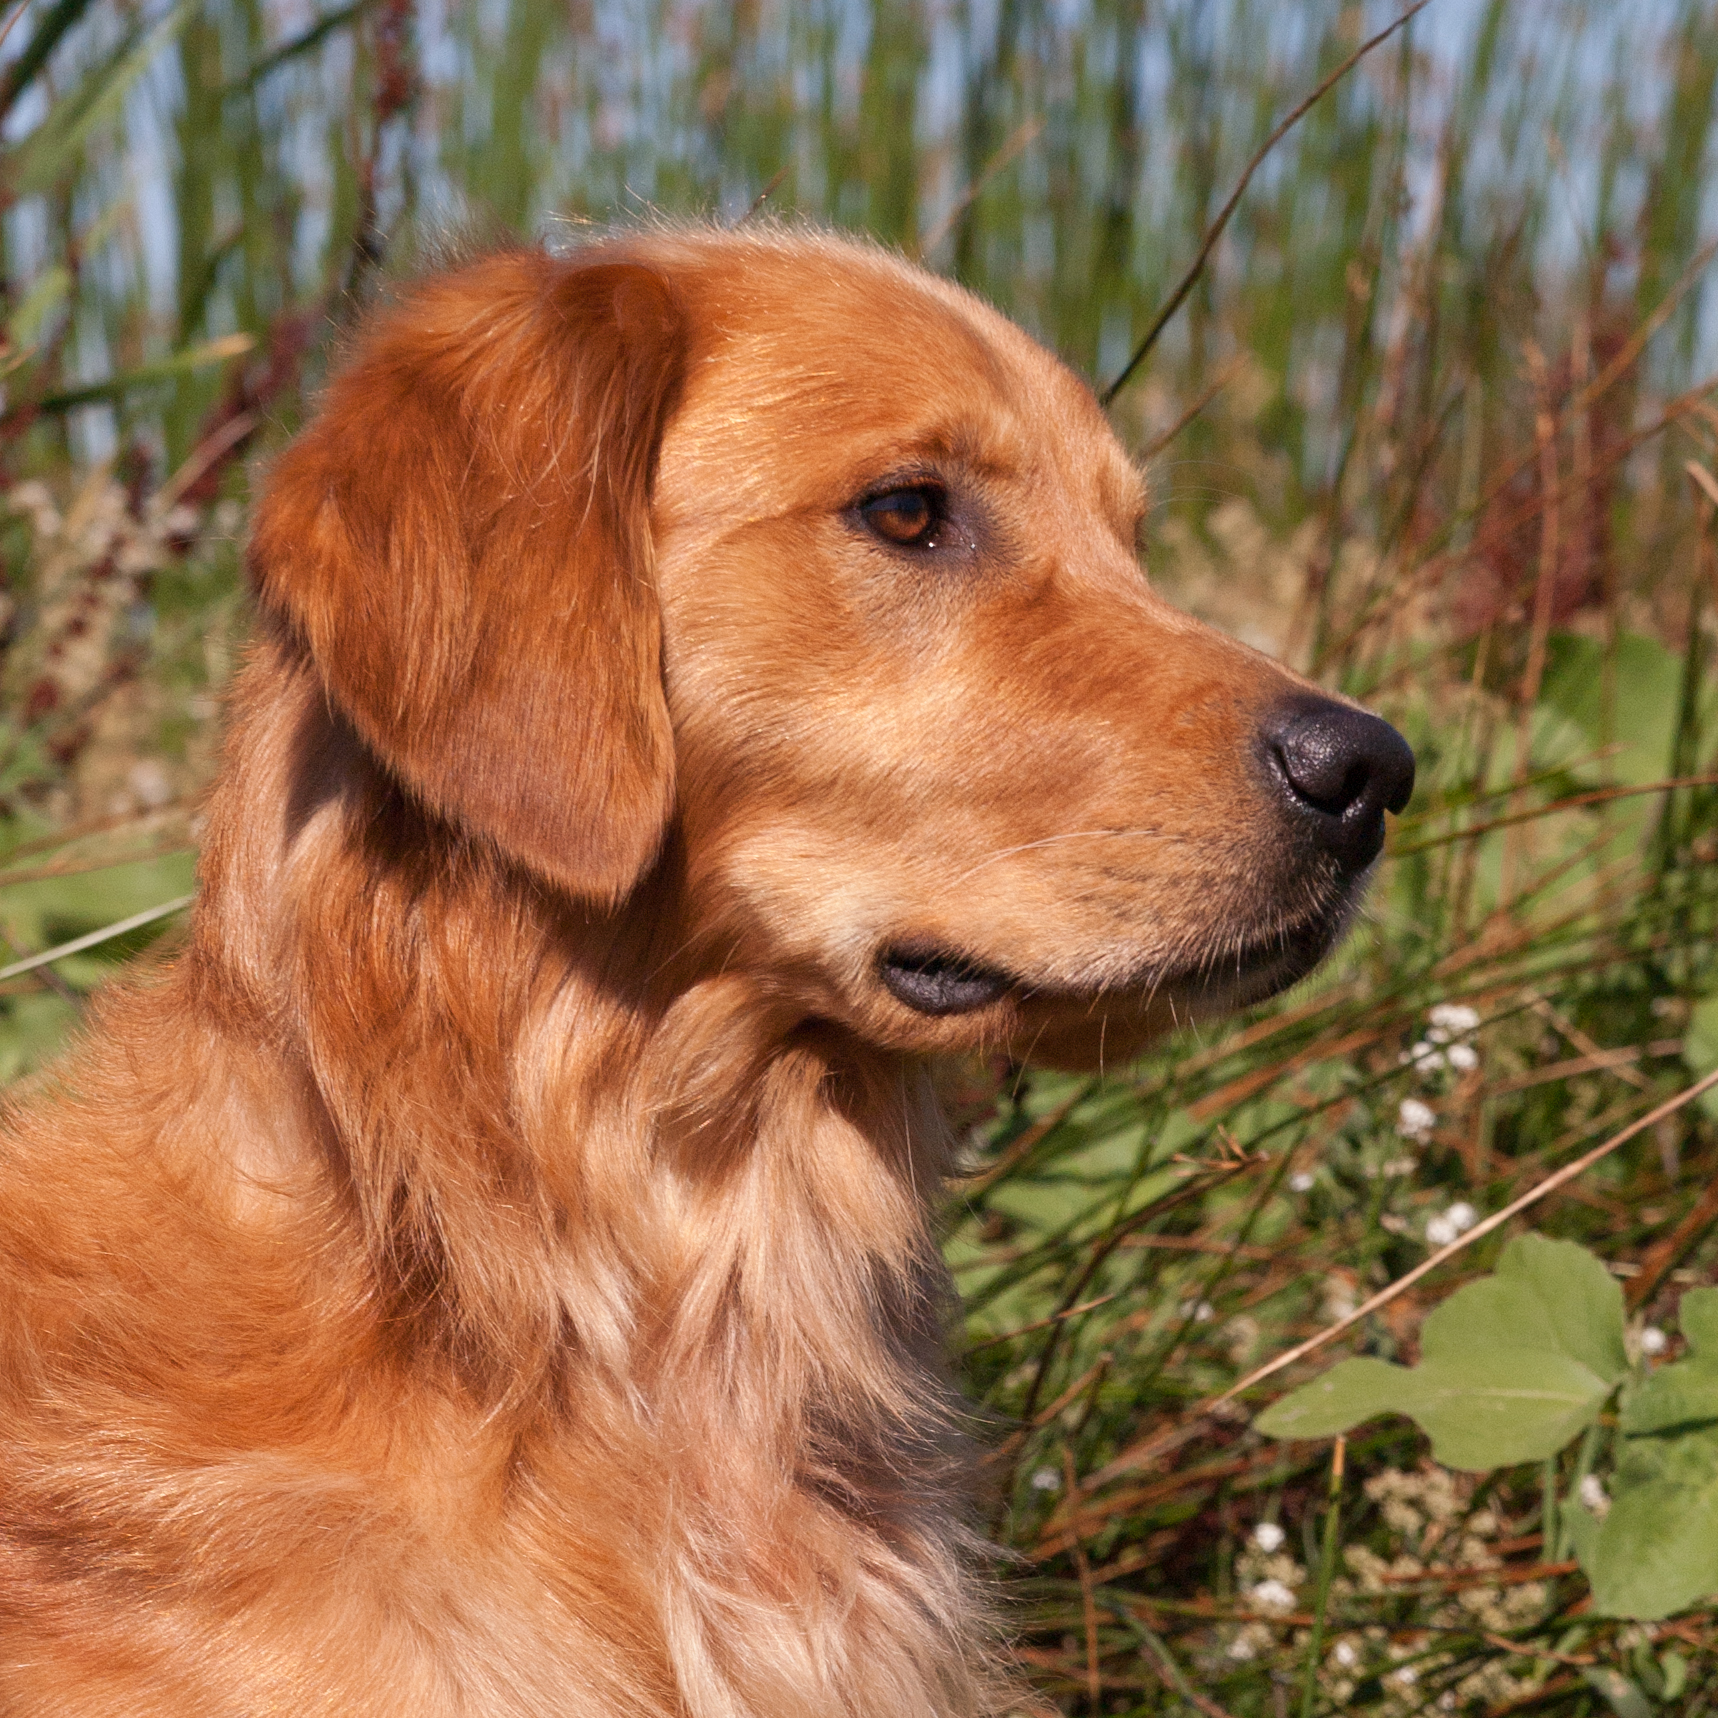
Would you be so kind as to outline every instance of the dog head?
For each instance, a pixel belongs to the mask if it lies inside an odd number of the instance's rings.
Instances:
[[[1126,1053],[1178,1020],[1258,999],[1307,973],[1341,934],[1413,775],[1413,758],[1392,728],[1162,603],[1138,565],[1143,486],[1087,388],[1017,328],[967,295],[882,253],[825,237],[689,232],[639,236],[562,260],[516,252],[431,282],[371,331],[313,427],[284,456],[260,512],[252,560],[264,609],[303,644],[336,703],[380,760],[429,808],[576,896],[617,905],[671,841],[696,942],[712,967],[753,972],[801,1009],[887,1046],[924,1051],[1001,1042],[1071,1063]]]

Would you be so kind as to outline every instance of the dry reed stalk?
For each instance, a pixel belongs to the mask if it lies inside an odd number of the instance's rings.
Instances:
[[[1517,696],[1513,777],[1518,790],[1523,788],[1532,771],[1532,722],[1537,710],[1546,658],[1561,553],[1561,515],[1556,425],[1547,364],[1538,344],[1529,343],[1525,352],[1535,394],[1534,428],[1538,451],[1541,494],[1541,542],[1526,661]],[[1508,911],[1515,896],[1515,882],[1522,855],[1524,820],[1510,824],[1504,847],[1502,876],[1498,893],[1499,911]],[[1523,808],[1519,791],[1510,809],[1518,814]]]
[[[1417,0],[1377,34],[1364,42],[1284,117],[1245,166],[1229,198],[1206,230],[1192,262],[1155,316],[1147,332],[1120,373],[1100,394],[1100,401],[1107,409],[1156,343],[1163,330],[1198,281],[1211,254],[1240,203],[1254,174],[1303,116],[1373,50],[1384,43],[1429,4],[1429,0]]]

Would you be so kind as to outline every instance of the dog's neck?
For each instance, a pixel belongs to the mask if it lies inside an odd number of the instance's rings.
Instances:
[[[942,1282],[924,1211],[944,1169],[944,1131],[922,1071],[816,1023],[691,941],[673,853],[620,910],[587,910],[416,810],[330,710],[311,669],[270,643],[240,692],[225,774],[211,802],[193,975],[279,1068],[319,1197],[362,1228],[383,1315],[510,1393],[576,1367],[650,1401],[741,1393],[800,1421],[791,1438],[822,1414],[909,1423],[931,1388]],[[278,822],[245,821],[257,805],[280,806]]]
[[[234,1338],[281,1399],[278,1424],[246,1429],[312,1478],[364,1475],[398,1505],[417,1497],[474,1522],[527,1618],[549,1589],[603,1571],[578,1613],[636,1650],[627,1675],[704,1695],[660,1710],[804,1712],[850,1674],[874,1690],[863,1712],[968,1713],[977,1611],[963,1567],[965,1462],[940,1361],[945,1282],[924,1210],[942,1171],[943,1134],[922,1073],[799,1014],[759,979],[693,947],[674,854],[621,910],[589,911],[418,812],[340,723],[307,666],[265,643],[239,689],[223,777],[210,800],[193,948],[175,970],[172,1008],[146,989],[114,1000],[116,1061],[96,1071],[158,1129],[162,1224],[181,1224],[211,1256],[210,1281],[236,1284]],[[170,1018],[199,1035],[178,1070],[151,1021]],[[545,1639],[559,1639],[566,1613],[549,1605]]]

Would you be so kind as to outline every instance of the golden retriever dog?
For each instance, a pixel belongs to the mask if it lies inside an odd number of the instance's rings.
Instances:
[[[187,951],[99,1003],[84,1043],[9,1115],[0,1155],[0,1704],[8,1718],[943,1718],[1012,1709],[964,1515],[963,1449],[939,1353],[951,1299],[927,1221],[950,1158],[924,1061],[979,1046],[1081,1066],[1128,1057],[1176,1022],[1262,997],[1309,971],[1347,922],[1414,765],[1394,730],[1164,605],[1139,569],[1142,485],[1085,384],[984,304],[880,251],[816,234],[660,229],[555,256],[520,248],[427,280],[371,321],[309,426],[268,474],[249,550],[260,632],[236,691]]]

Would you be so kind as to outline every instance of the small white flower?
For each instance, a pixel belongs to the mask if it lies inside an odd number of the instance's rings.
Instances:
[[[1398,1135],[1423,1144],[1431,1138],[1435,1128],[1437,1117],[1431,1106],[1416,1098],[1407,1098],[1402,1101],[1399,1107],[1396,1128]]]
[[[1189,1318],[1196,1323],[1210,1322],[1214,1316],[1214,1308],[1210,1302],[1204,1300],[1183,1302],[1179,1308],[1179,1315],[1184,1318]]]
[[[1430,1008],[1428,1018],[1433,1026],[1452,1036],[1457,1036],[1474,1031],[1480,1025],[1480,1017],[1477,1011],[1471,1007],[1463,1004],[1440,1003]]]
[[[1285,1613],[1293,1610],[1296,1602],[1294,1592],[1282,1581],[1272,1578],[1260,1583],[1251,1589],[1248,1596],[1259,1609]]]
[[[1315,1184],[1315,1177],[1310,1171],[1298,1171],[1290,1176],[1288,1184],[1292,1192],[1304,1193],[1310,1190]]]
[[[1588,1474],[1582,1479],[1578,1488],[1578,1499],[1594,1516],[1602,1520],[1608,1512],[1611,1501],[1597,1475]]]
[[[1471,1072],[1479,1066],[1479,1054],[1471,1045],[1463,1043],[1455,1043],[1450,1045],[1445,1054],[1450,1067],[1460,1072]]]
[[[1360,1655],[1355,1646],[1348,1640],[1339,1640],[1333,1648],[1332,1656],[1338,1666],[1344,1669],[1352,1669],[1360,1662]]]
[[[1668,1346],[1668,1337],[1664,1330],[1658,1327],[1648,1325],[1641,1330],[1639,1342],[1641,1354],[1648,1356],[1656,1356],[1662,1354]]]
[[[1445,1054],[1430,1041],[1422,1039],[1413,1044],[1408,1050],[1402,1053],[1399,1059],[1403,1065],[1411,1065],[1423,1071],[1434,1072],[1445,1066]]]
[[[1061,1489],[1062,1479],[1055,1469],[1045,1465],[1035,1470],[1029,1479],[1032,1489],[1048,1493],[1055,1493]]]
[[[1380,1173],[1386,1177],[1401,1177],[1411,1175],[1416,1167],[1415,1160],[1407,1155],[1387,1160],[1381,1167]]]
[[[1444,1212],[1428,1219],[1426,1226],[1426,1240],[1435,1247],[1447,1246],[1473,1226],[1478,1216],[1472,1205],[1464,1201],[1453,1204]]]
[[[1239,1661],[1251,1660],[1256,1654],[1256,1645],[1243,1633],[1231,1643],[1228,1649],[1228,1656],[1232,1659]]]
[[[1391,1673],[1390,1679],[1405,1687],[1412,1687],[1418,1681],[1418,1671],[1414,1666],[1404,1665]]]
[[[1254,1544],[1262,1551],[1268,1555],[1280,1550],[1286,1539],[1285,1531],[1276,1523],[1267,1521],[1256,1524],[1251,1535]]]

